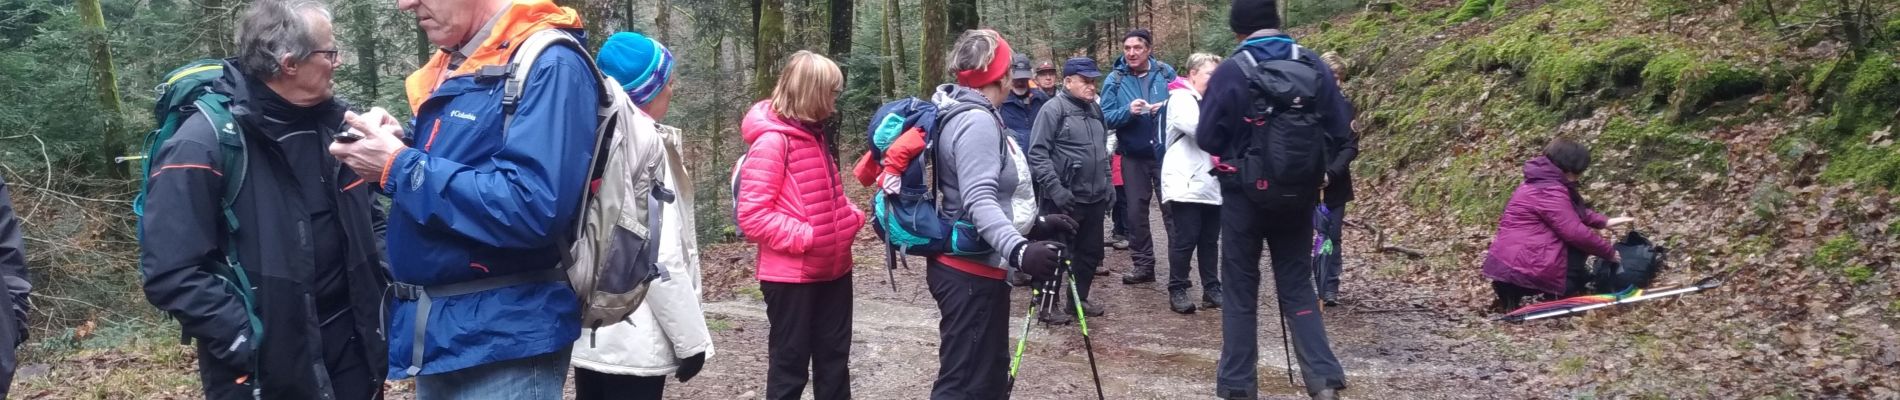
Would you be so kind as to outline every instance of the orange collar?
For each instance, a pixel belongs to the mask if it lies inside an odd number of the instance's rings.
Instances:
[[[551,0],[514,0],[513,4],[503,11],[490,33],[477,49],[453,71],[447,69],[450,57],[445,51],[437,51],[424,66],[406,78],[405,87],[412,113],[416,112],[442,82],[450,78],[474,73],[484,66],[506,64],[512,55],[512,50],[533,33],[548,29],[580,29],[582,25],[580,14],[571,8],[558,6]]]

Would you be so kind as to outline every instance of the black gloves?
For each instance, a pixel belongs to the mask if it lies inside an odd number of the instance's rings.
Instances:
[[[1050,241],[1038,241],[1020,244],[1011,254],[1009,261],[1020,271],[1038,279],[1054,279],[1059,271],[1064,267],[1061,255],[1066,248],[1062,243]]]
[[[1079,225],[1073,218],[1062,214],[1052,214],[1039,217],[1025,236],[1032,240],[1046,240],[1053,239],[1061,235],[1066,235],[1074,233]]]
[[[675,373],[678,381],[683,383],[688,381],[697,375],[702,369],[705,363],[705,353],[701,352],[680,361],[680,365]]]

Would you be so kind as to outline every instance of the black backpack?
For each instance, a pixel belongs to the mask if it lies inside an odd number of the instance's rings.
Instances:
[[[1616,293],[1632,287],[1647,289],[1659,272],[1666,267],[1667,249],[1653,242],[1640,232],[1631,231],[1620,241],[1613,244],[1614,249],[1621,257],[1622,263],[1615,263],[1605,259],[1597,258],[1593,274],[1595,290],[1590,293]]]
[[[1243,119],[1249,130],[1243,151],[1233,163],[1237,167],[1239,188],[1256,207],[1277,210],[1294,210],[1311,207],[1317,202],[1331,155],[1330,137],[1324,128],[1317,100],[1324,76],[1318,71],[1319,66],[1301,56],[1301,48],[1293,46],[1289,59],[1257,61],[1249,51],[1241,50],[1235,56],[1247,77],[1253,102]]]

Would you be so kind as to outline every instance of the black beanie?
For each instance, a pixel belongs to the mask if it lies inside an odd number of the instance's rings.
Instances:
[[[1230,9],[1230,27],[1236,34],[1247,35],[1265,29],[1281,29],[1281,21],[1278,13],[1276,0],[1234,0]]]
[[[1149,30],[1141,28],[1137,28],[1130,31],[1122,38],[1124,41],[1128,38],[1138,38],[1142,39],[1143,43],[1152,47],[1153,43],[1152,33]]]

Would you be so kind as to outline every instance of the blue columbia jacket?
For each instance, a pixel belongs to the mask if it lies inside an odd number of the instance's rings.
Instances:
[[[538,58],[528,76],[512,124],[503,124],[501,78],[477,77],[482,65],[506,65],[514,47],[536,30],[565,29],[579,37],[579,16],[546,0],[517,0],[499,19],[488,38],[458,66],[450,68],[450,55],[442,51],[406,81],[414,113],[413,146],[397,154],[388,165],[382,188],[392,199],[387,236],[390,271],[395,281],[424,287],[558,268],[578,215],[594,148],[599,85],[582,54],[566,47],[551,47]],[[456,296],[434,298],[423,337],[424,363],[417,375],[438,374],[486,364],[564,351],[580,336],[578,299],[567,282],[542,281]],[[417,302],[392,298],[388,318],[389,378],[398,379],[410,376]]]

